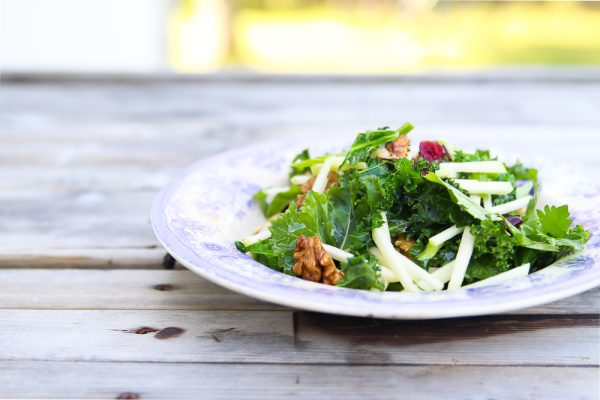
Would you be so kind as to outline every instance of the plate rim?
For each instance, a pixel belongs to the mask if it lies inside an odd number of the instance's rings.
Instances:
[[[292,142],[287,139],[265,141],[245,146],[238,146],[221,153],[200,160],[184,168],[156,195],[151,208],[150,221],[155,235],[159,242],[174,259],[193,272],[212,282],[229,290],[264,301],[292,308],[331,314],[392,319],[436,319],[488,315],[508,312],[545,304],[575,295],[600,286],[600,273],[596,274],[584,273],[568,280],[571,284],[565,286],[565,282],[551,283],[537,289],[545,288],[544,293],[536,293],[530,289],[521,290],[526,294],[507,301],[498,302],[482,299],[476,304],[471,304],[467,307],[458,307],[454,309],[446,307],[438,307],[440,303],[422,303],[422,307],[411,308],[404,310],[375,309],[371,312],[366,313],[361,310],[340,308],[337,303],[319,302],[315,299],[287,298],[276,293],[262,291],[256,288],[247,287],[209,272],[211,268],[211,262],[199,256],[173,233],[167,223],[164,210],[174,192],[188,176],[200,170],[199,166],[221,159],[227,154],[242,150],[247,151],[267,145],[280,145]],[[318,283],[302,281],[302,282],[320,287],[324,286]],[[359,290],[336,287],[332,290]],[[471,303],[478,299],[464,299]],[[401,295],[399,292],[392,295]]]

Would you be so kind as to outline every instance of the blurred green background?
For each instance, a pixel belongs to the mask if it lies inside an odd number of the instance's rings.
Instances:
[[[600,4],[588,2],[459,2],[437,1],[310,1],[260,1],[240,1],[232,19],[232,40],[227,62],[275,72],[313,71],[318,72],[399,72],[435,69],[454,69],[527,64],[553,64],[586,65],[600,64]]]

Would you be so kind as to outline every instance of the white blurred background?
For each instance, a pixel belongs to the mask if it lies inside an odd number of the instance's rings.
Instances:
[[[0,60],[4,71],[46,72],[50,71],[65,72],[129,71],[138,72],[163,70],[167,68],[165,53],[166,52],[164,16],[168,9],[171,0],[1,0],[0,35]]]

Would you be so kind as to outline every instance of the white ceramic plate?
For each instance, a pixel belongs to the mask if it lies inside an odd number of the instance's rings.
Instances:
[[[600,285],[600,185],[589,180],[590,172],[573,166],[542,162],[535,166],[540,168],[545,202],[568,204],[576,223],[582,224],[593,233],[584,253],[560,261],[549,267],[523,278],[514,280],[505,284],[446,292],[422,293],[404,293],[365,291],[328,286],[285,275],[256,262],[235,248],[234,241],[249,235],[265,219],[250,198],[260,187],[281,185],[285,180],[291,158],[304,148],[309,147],[313,155],[338,150],[344,146],[310,146],[306,143],[276,141],[235,149],[201,161],[190,167],[160,193],[153,206],[151,218],[155,234],[168,252],[183,265],[202,276],[231,290],[266,301],[296,308],[336,314],[403,319],[441,318],[499,313],[546,303],[570,296]]]

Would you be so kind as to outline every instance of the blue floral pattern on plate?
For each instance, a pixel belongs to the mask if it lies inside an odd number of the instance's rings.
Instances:
[[[348,315],[403,319],[442,318],[497,313],[542,304],[582,292],[600,284],[600,184],[588,181],[589,168],[584,175],[576,166],[541,161],[535,164],[540,169],[544,186],[544,201],[569,205],[576,222],[583,225],[593,233],[587,247],[582,253],[560,261],[549,267],[523,278],[503,284],[471,289],[430,293],[404,293],[365,291],[333,287],[306,281],[271,270],[236,249],[233,242],[252,233],[264,220],[257,207],[250,198],[261,187],[281,184],[285,180],[288,165],[294,154],[307,147],[317,154],[344,146],[301,146],[290,141],[273,141],[228,151],[196,163],[181,173],[179,177],[161,192],[154,203],[151,217],[154,230],[158,238],[170,254],[189,269],[214,282],[232,290],[267,301],[292,307],[322,312]]]

